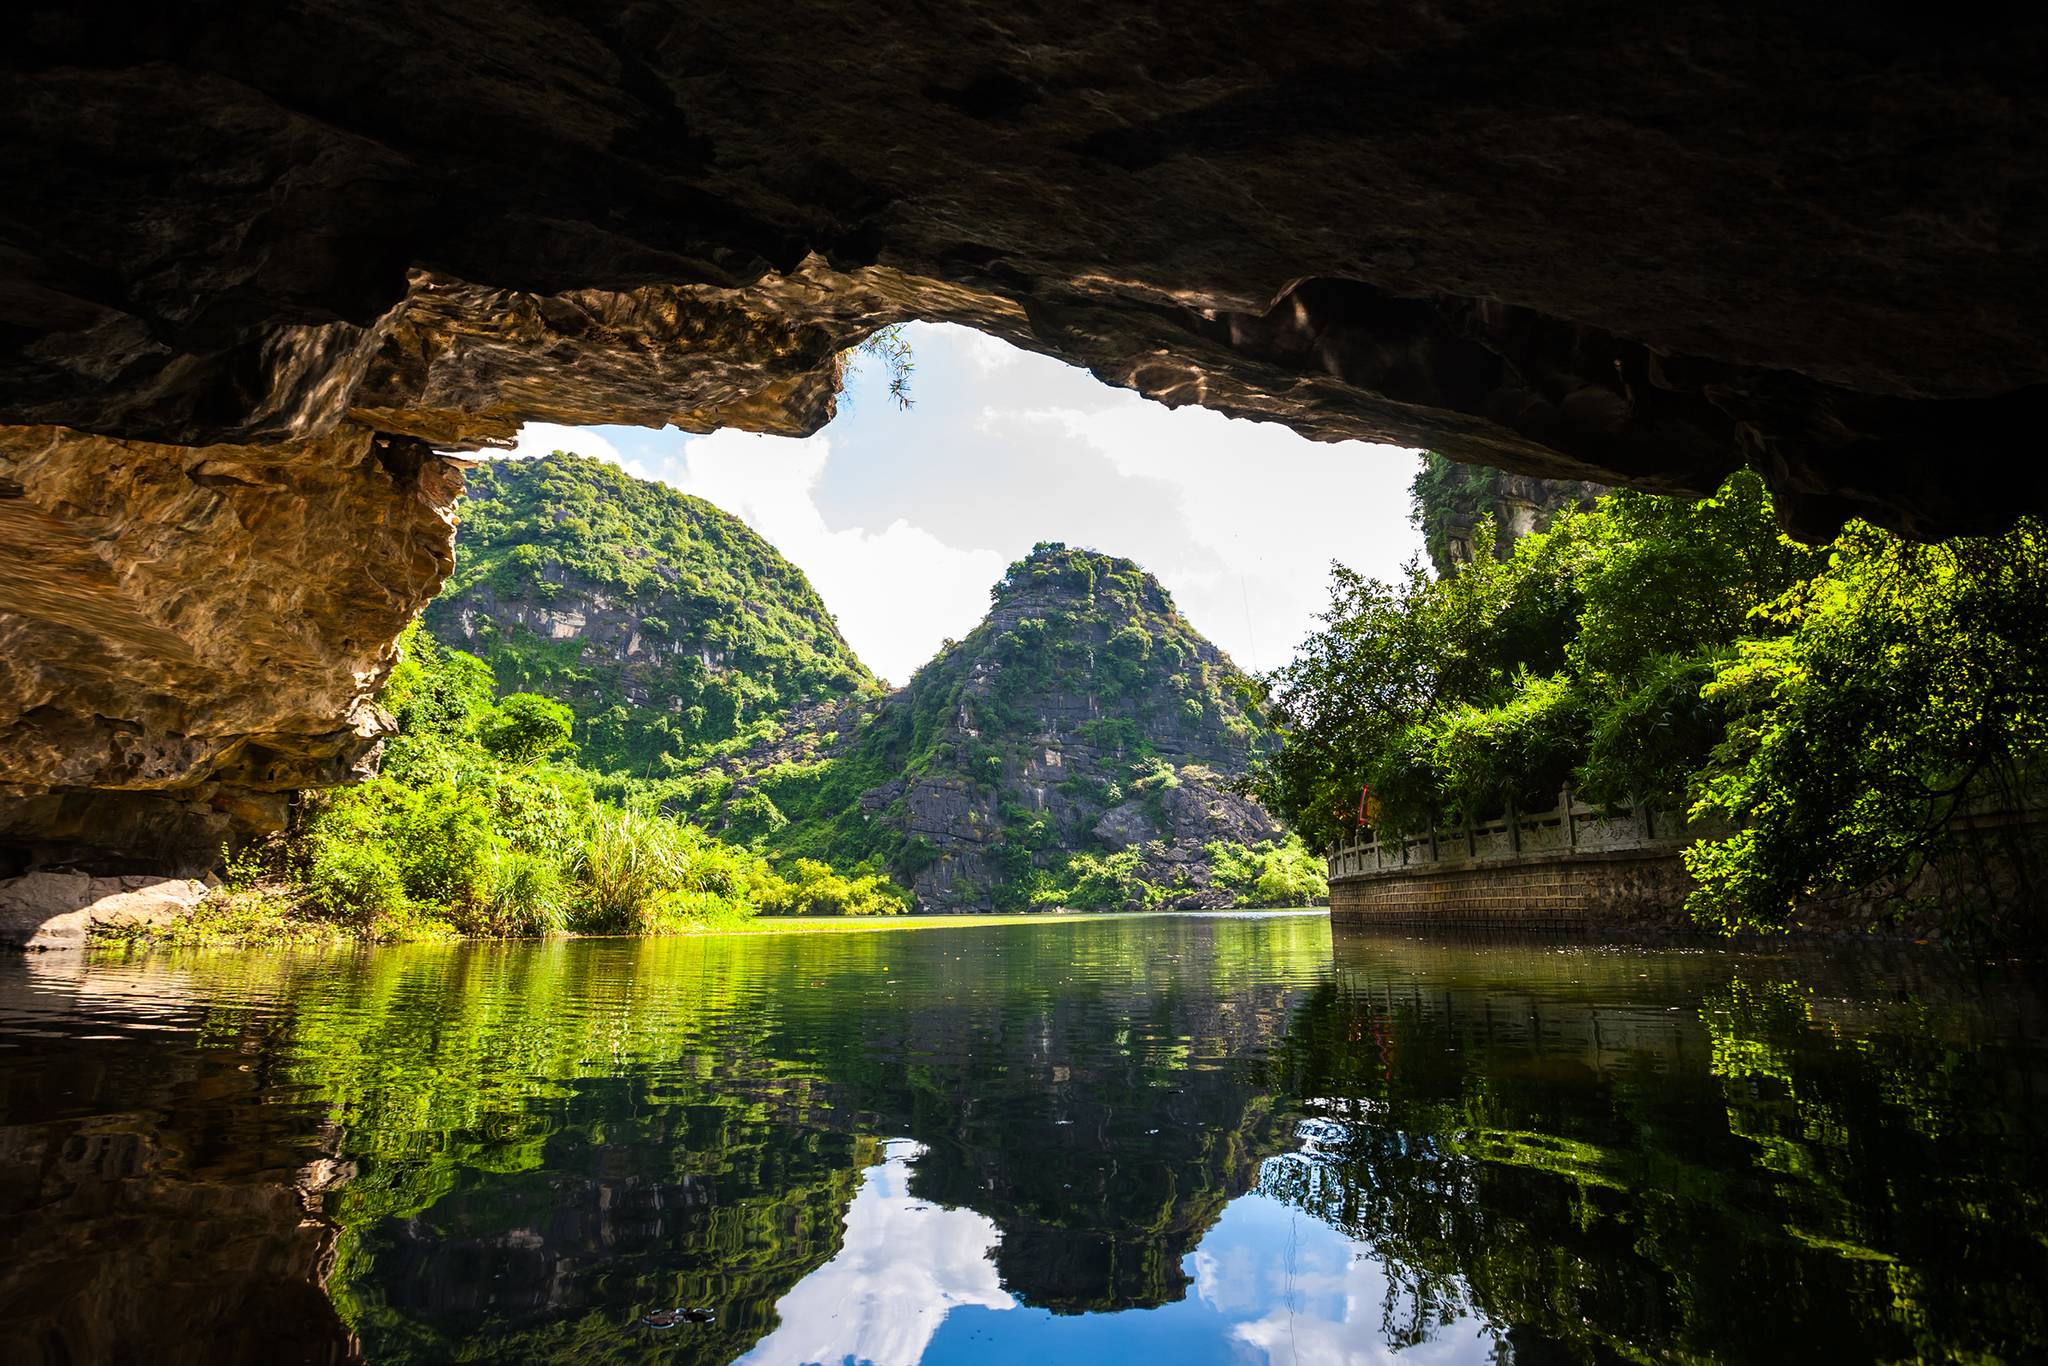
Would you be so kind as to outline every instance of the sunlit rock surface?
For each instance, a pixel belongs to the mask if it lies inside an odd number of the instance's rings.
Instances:
[[[429,593],[439,531],[355,502],[368,432],[463,449],[503,441],[527,418],[811,432],[830,417],[835,352],[881,323],[913,316],[971,324],[1160,399],[1283,422],[1311,436],[1420,444],[1531,475],[1700,492],[1745,463],[1763,470],[1792,529],[1818,538],[1857,514],[1923,537],[1994,528],[2048,503],[2048,467],[2034,457],[2048,395],[2048,17],[2023,8],[1968,23],[1716,3],[1646,13],[1566,4],[1346,5],[1247,22],[1239,8],[1186,5],[1127,14],[968,2],[930,11],[856,2],[794,23],[780,6],[606,10],[526,0],[327,4],[133,14],[107,6],[36,4],[16,18],[0,95],[0,421],[51,430],[46,460],[124,503],[122,545],[29,542],[33,595],[102,604],[141,540],[205,562],[218,609],[166,622],[142,600],[70,625],[76,647],[20,639],[46,621],[17,575],[0,607],[12,659],[0,686],[9,791],[267,792],[342,775],[362,748],[358,702],[383,665],[399,604]],[[190,448],[160,467],[190,473],[222,442],[288,467],[322,553],[274,547],[273,518],[191,523],[178,499],[129,501],[121,448],[97,436]],[[280,581],[356,615],[294,610],[311,642],[234,664],[242,679],[283,679],[241,710],[219,672],[228,639],[272,631]],[[48,831],[74,819],[44,804],[0,827]],[[100,719],[94,675],[125,700]]]
[[[364,769],[392,723],[369,699],[396,657],[392,641],[452,568],[453,506],[462,485],[458,469],[417,442],[348,425],[320,437],[274,445],[186,447],[78,436],[47,428],[0,428],[0,653],[0,846],[12,845],[17,863],[53,850],[122,872],[127,864],[171,868],[207,861],[227,840],[279,824],[292,791],[346,781]]]
[[[160,878],[143,875],[103,878],[72,871],[40,871],[0,880],[0,947],[42,950],[83,948],[92,930],[166,923],[192,910],[207,892],[205,884],[195,879]]]

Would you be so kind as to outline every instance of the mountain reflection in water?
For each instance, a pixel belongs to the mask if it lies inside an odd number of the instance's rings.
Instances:
[[[362,953],[0,962],[0,1361],[143,1361],[976,1362],[1245,1362],[2030,1359],[2048,1352],[2048,1027],[2031,986],[1921,953],[1852,957],[1339,937],[1316,915],[1160,917],[928,930],[389,949]],[[675,1307],[713,1310],[713,1321],[652,1328],[643,1316]]]

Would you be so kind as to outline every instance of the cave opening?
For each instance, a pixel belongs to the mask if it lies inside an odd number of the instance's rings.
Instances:
[[[972,5],[930,17],[859,5],[801,36],[760,12],[650,10],[614,23],[546,2],[487,12],[458,3],[369,20],[352,4],[117,28],[117,43],[76,12],[40,9],[10,67],[0,361],[0,844],[183,860],[279,819],[289,793],[357,778],[384,727],[371,702],[403,628],[453,569],[454,452],[512,442],[527,423],[809,435],[826,422],[844,349],[906,318],[973,328],[1162,403],[1280,424],[1310,439],[1434,450],[1511,474],[1701,496],[1754,469],[1786,528],[1815,543],[1860,518],[1918,541],[2001,532],[2048,505],[2048,466],[2031,459],[2048,384],[2042,289],[2040,19],[2019,13],[1965,35],[1884,22],[1843,32],[1810,16],[1714,5],[1640,26],[1559,8],[1389,23],[1376,8],[1319,11],[1259,30],[1187,16],[1077,26],[1055,11],[995,19]],[[1203,609],[1222,636],[1261,614],[1241,566],[1238,611]],[[1264,665],[1284,646],[1285,626],[1233,649]]]
[[[807,574],[856,651],[880,677],[899,686],[947,640],[962,637],[979,620],[1005,567],[1042,541],[1067,543],[1134,560],[1160,579],[1185,614],[1247,671],[1266,673],[1286,660],[1325,606],[1331,560],[1391,581],[1424,546],[1410,507],[1417,452],[1360,442],[1314,443],[1277,424],[1229,419],[1193,406],[1172,410],[1101,383],[1085,371],[958,325],[911,323],[901,330],[913,364],[903,404],[891,398],[892,370],[884,359],[852,354],[834,418],[810,437],[789,437],[727,429],[701,436],[665,428],[528,423],[508,450],[467,453],[470,459],[533,458],[560,451],[606,460],[639,479],[657,480],[738,516]]]

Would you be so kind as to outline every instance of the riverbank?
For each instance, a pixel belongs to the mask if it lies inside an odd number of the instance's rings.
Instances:
[[[1047,910],[1030,912],[796,916],[765,914],[730,914],[689,919],[637,934],[561,931],[544,935],[467,935],[446,922],[423,916],[359,926],[321,915],[286,886],[261,886],[241,889],[218,888],[182,913],[152,922],[128,920],[94,926],[84,940],[91,948],[143,950],[165,948],[253,949],[357,946],[425,942],[504,942],[508,940],[646,938],[686,936],[854,933],[902,929],[939,929],[1051,923],[1071,924],[1175,915],[1204,914],[1225,917],[1328,913],[1328,906],[1240,908],[1200,912],[1162,910],[1104,911]]]
[[[183,912],[152,920],[125,920],[94,925],[86,938],[92,947],[198,947],[247,949],[574,937],[612,937],[606,933],[563,929],[537,934],[471,932],[420,907],[409,906],[365,919],[334,916],[296,885],[272,882],[243,887],[218,887]],[[752,913],[725,904],[645,926],[636,937],[739,930],[758,918]],[[832,920],[896,920],[899,916],[839,917]]]

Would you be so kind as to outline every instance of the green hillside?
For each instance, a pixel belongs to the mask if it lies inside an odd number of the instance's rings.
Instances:
[[[907,687],[877,705],[819,710],[808,729],[669,787],[670,801],[777,855],[819,858],[846,867],[874,859],[910,888],[925,909],[979,910],[1043,906],[1124,907],[1300,903],[1321,895],[1320,865],[1236,785],[1273,738],[1246,700],[1243,677],[1225,655],[1189,626],[1157,581],[1130,560],[1042,543],[994,588],[992,610],[976,629],[919,670]]]
[[[539,460],[487,462],[471,472],[459,536],[457,570],[426,616],[436,637],[484,658],[501,690],[539,692],[570,704],[584,761],[601,770],[659,775],[695,767],[708,746],[767,733],[781,714],[798,703],[858,695],[877,687],[803,573],[742,522],[701,499],[631,476],[604,462],[559,452]]]

